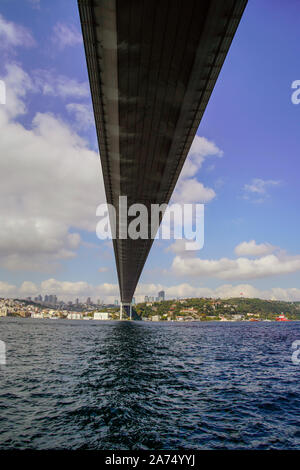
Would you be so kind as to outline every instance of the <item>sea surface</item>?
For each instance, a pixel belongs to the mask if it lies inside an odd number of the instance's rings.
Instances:
[[[213,322],[171,323],[47,320],[0,318],[0,339],[6,343],[7,365],[0,365],[0,449],[152,449],[300,449],[300,406],[299,389],[300,367],[291,361],[292,342],[300,338],[300,322],[266,323]]]

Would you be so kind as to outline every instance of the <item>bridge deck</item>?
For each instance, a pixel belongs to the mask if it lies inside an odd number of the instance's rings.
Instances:
[[[161,204],[169,201],[239,22],[246,4],[245,0],[78,0],[84,42],[102,165],[107,201],[118,209],[120,195],[128,196],[128,203]],[[130,302],[152,244],[152,240],[123,240],[116,238],[114,246],[122,302]]]

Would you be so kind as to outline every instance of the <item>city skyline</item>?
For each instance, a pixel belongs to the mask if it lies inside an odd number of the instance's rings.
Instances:
[[[87,297],[85,301],[83,297],[80,298],[76,297],[75,299],[64,302],[61,298],[60,300],[56,294],[45,294],[43,297],[40,293],[36,296],[32,297],[33,296],[28,296],[22,299],[25,300],[32,301],[36,303],[42,303],[52,305],[64,304],[75,305],[83,304],[90,305],[88,304],[99,305],[105,305],[105,302],[99,298],[97,299],[92,299],[91,297]],[[166,300],[173,300],[171,299],[165,299],[165,291],[159,291],[156,297],[150,296],[144,296],[144,302],[158,302]],[[114,300],[114,302],[109,304],[111,305],[120,306],[120,298]],[[136,305],[136,300],[134,296],[132,300],[132,305]]]

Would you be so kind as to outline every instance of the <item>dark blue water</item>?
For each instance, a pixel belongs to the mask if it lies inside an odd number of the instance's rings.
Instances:
[[[299,414],[300,410],[299,387],[300,366],[291,362],[291,343],[300,337],[300,322],[280,323],[173,323],[109,322],[19,319],[7,318],[0,320],[0,338],[7,344],[7,366],[0,366],[1,389],[0,394],[0,449],[7,449],[177,449],[289,449],[300,448]]]

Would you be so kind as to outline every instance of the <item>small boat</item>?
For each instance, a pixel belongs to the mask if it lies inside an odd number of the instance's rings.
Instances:
[[[289,319],[282,313],[277,317],[276,316],[275,321],[289,321]]]

